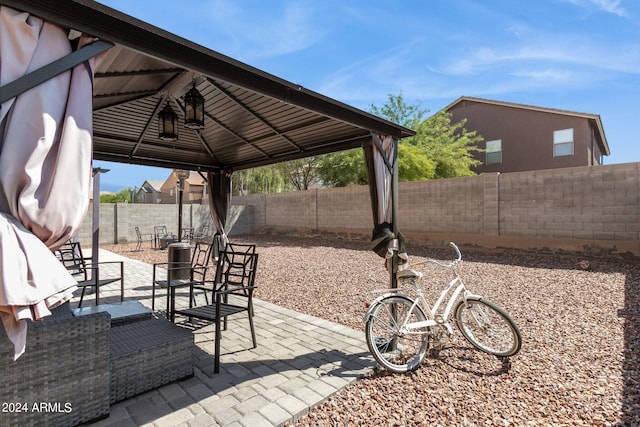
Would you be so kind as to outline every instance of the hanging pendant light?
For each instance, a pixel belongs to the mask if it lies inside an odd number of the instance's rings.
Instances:
[[[158,114],[158,118],[159,138],[164,141],[176,141],[178,138],[177,127],[178,119],[178,115],[173,111],[168,102],[162,111]]]
[[[192,88],[184,95],[185,107],[185,127],[192,129],[204,129],[204,98],[196,88],[194,81]]]

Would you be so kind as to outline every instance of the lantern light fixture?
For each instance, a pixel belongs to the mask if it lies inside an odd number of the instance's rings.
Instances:
[[[185,127],[196,130],[203,129],[204,127],[204,98],[196,88],[195,82],[193,82],[193,87],[184,95],[185,107]]]
[[[159,138],[164,141],[176,141],[178,138],[178,116],[167,102],[165,106],[158,115]]]

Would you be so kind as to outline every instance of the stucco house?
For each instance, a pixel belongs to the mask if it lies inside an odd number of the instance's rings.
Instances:
[[[198,172],[190,171],[189,177],[185,179],[183,193],[183,204],[197,204],[208,203],[208,193],[206,180]],[[179,197],[179,181],[176,177],[174,169],[169,176],[160,187],[161,193],[161,203],[172,204],[178,203]]]
[[[475,156],[483,163],[474,169],[476,173],[499,172],[512,172],[570,167],[598,165],[603,164],[603,157],[610,154],[600,115],[572,111],[463,96],[444,108],[452,115],[452,123],[466,118],[465,129],[477,131],[485,140],[479,145],[483,151]]]
[[[161,188],[163,184],[163,181],[157,180],[145,180],[144,182],[137,191],[135,197],[135,203],[148,203],[150,204],[161,203]]]

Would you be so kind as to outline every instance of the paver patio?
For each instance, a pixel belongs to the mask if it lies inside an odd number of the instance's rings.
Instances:
[[[255,299],[255,321],[258,346],[252,350],[246,317],[230,318],[228,331],[223,332],[220,374],[213,374],[213,359],[214,333],[213,324],[193,330],[196,345],[194,355],[195,374],[193,378],[173,383],[112,405],[110,417],[88,425],[95,426],[151,425],[165,427],[178,425],[223,426],[277,426],[293,422],[340,389],[372,369],[375,363],[369,355],[363,333],[329,321],[303,314]],[[151,307],[151,288],[152,266],[100,249],[100,261],[125,259],[125,295],[127,300],[137,300],[147,307]],[[119,300],[119,283],[101,288],[101,304]],[[164,296],[156,297],[156,310],[163,311],[166,304]],[[178,293],[177,304],[187,304],[186,290]],[[90,294],[85,304],[94,303]],[[100,274],[109,274],[105,268]]]

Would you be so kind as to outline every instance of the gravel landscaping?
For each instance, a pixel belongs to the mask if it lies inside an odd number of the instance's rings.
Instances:
[[[464,262],[459,270],[471,291],[485,296],[508,311],[519,326],[523,336],[522,352],[506,363],[474,350],[456,329],[449,344],[437,354],[431,352],[417,371],[402,375],[376,371],[340,391],[297,422],[297,426],[575,426],[640,426],[640,390],[637,358],[640,353],[639,296],[640,263],[619,259],[588,259],[591,268],[585,270],[578,264],[584,259],[576,256],[487,251],[462,247]],[[370,291],[388,287],[388,275],[381,259],[371,251],[366,240],[272,235],[259,235],[233,240],[257,242],[259,254],[256,297],[297,311],[329,320],[360,330],[366,302],[374,298]],[[138,252],[131,251],[134,245],[102,245],[105,249],[146,262],[166,261],[167,253],[146,248]],[[454,255],[444,247],[413,245],[408,241],[407,248],[412,262],[426,256],[448,261]],[[449,272],[432,266],[425,269],[424,288],[436,296],[451,277]]]

